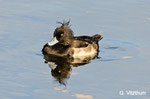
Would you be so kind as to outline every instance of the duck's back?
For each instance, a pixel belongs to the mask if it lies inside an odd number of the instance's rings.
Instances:
[[[97,34],[96,35],[90,36],[78,36],[74,37],[74,39],[84,41],[91,43],[94,42],[98,43],[98,41],[100,41],[103,37],[101,35]]]

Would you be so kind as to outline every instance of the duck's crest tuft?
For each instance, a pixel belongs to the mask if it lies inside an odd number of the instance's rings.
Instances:
[[[62,25],[63,26],[71,27],[69,26],[70,20],[69,18],[69,21],[62,20],[64,21],[62,22],[58,21],[57,23]]]

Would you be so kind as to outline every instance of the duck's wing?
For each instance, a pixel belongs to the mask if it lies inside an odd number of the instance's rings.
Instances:
[[[74,39],[80,41],[88,43],[87,42],[91,44],[92,44],[92,37],[88,36],[75,36]],[[84,45],[84,44],[83,43],[83,45]]]

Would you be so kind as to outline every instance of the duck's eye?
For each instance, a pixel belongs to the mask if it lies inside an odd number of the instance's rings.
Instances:
[[[60,34],[62,38],[62,36],[65,34]]]

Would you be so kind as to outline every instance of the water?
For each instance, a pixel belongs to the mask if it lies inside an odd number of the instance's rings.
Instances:
[[[115,0],[110,1],[102,0],[89,1],[85,0],[76,1],[70,0],[43,0],[45,1],[37,0],[0,0],[0,99],[56,99],[60,98],[65,99],[74,99],[83,97],[86,99],[121,99],[150,99],[150,84],[149,73],[150,69],[149,64],[150,55],[149,52],[150,48],[149,44],[150,40],[150,28],[150,0]],[[64,85],[60,85],[51,74],[51,69],[44,61],[41,51],[43,45],[49,41],[52,37],[54,29],[59,26],[56,21],[68,20],[71,19],[71,27],[74,32],[74,35],[93,35],[100,32],[104,38],[100,42],[100,51],[99,55],[102,59],[96,59],[85,65],[77,67],[72,67],[71,71],[72,73],[67,80],[66,88]],[[133,95],[135,96],[124,94],[123,96],[119,95],[119,91],[145,91],[147,95]]]

